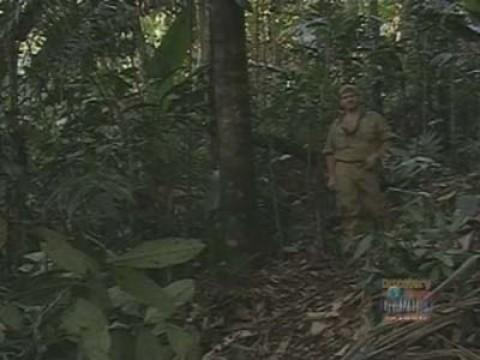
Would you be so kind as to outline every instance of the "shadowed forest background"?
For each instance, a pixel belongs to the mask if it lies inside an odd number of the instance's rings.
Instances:
[[[479,235],[480,219],[480,0],[340,0],[0,0],[0,211],[0,355],[1,359],[47,360],[342,359],[480,359]],[[343,244],[337,235],[334,196],[325,187],[321,152],[330,124],[338,114],[338,87],[351,81],[361,86],[367,107],[383,114],[396,134],[394,146],[385,164],[385,184],[393,226],[382,240],[369,234],[354,244]],[[375,320],[376,282],[383,277],[431,279],[435,286],[435,316],[429,321],[387,326]],[[354,255],[347,266],[342,255],[344,246],[352,246]]]

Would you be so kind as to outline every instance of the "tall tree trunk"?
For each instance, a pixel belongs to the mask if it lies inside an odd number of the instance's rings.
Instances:
[[[221,214],[224,227],[224,239],[227,246],[243,250],[255,250],[253,245],[257,242],[254,236],[254,212],[255,206],[254,183],[254,169],[252,149],[250,110],[249,99],[244,10],[238,6],[234,0],[211,0],[211,37],[215,111],[218,127],[221,192]]]

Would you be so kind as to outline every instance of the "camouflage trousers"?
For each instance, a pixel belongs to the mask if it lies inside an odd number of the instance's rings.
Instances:
[[[365,169],[361,163],[355,163],[337,162],[335,171],[336,173],[336,201],[337,207],[342,223],[342,230],[347,237],[357,236],[360,225],[369,225],[377,228],[385,226],[386,214],[385,200],[384,195],[380,187],[379,175],[378,171]]]

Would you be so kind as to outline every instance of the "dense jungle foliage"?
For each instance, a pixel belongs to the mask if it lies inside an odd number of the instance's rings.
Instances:
[[[354,246],[355,285],[368,295],[379,277],[427,277],[438,285],[437,294],[455,282],[455,288],[441,304],[452,307],[452,298],[464,302],[447,320],[393,335],[370,343],[368,352],[361,343],[335,355],[346,360],[365,350],[371,358],[412,344],[416,338],[435,334],[455,320],[461,330],[435,340],[434,350],[449,349],[426,358],[478,359],[479,326],[465,320],[469,313],[478,317],[478,212],[480,136],[480,1],[476,0],[210,0],[0,0],[0,158],[0,242],[2,267],[0,289],[0,358],[5,359],[87,359],[92,360],[205,359],[215,344],[206,320],[211,312],[200,294],[210,292],[205,277],[230,287],[237,281],[247,281],[252,257],[257,268],[304,250],[319,262],[331,257],[343,269],[342,247]],[[382,240],[369,234],[355,244],[343,244],[336,234],[335,204],[331,193],[325,188],[321,150],[330,124],[338,112],[338,87],[352,81],[362,88],[367,106],[385,115],[396,134],[394,147],[385,163],[385,185],[394,225]],[[280,342],[276,358],[295,359],[296,350],[287,350],[290,342]],[[273,359],[272,351],[263,352],[237,358]]]

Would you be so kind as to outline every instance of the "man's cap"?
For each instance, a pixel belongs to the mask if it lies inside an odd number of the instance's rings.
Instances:
[[[361,94],[360,89],[355,85],[351,84],[342,85],[339,91],[339,95],[341,96],[347,93],[353,93],[357,95],[359,95]]]

